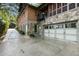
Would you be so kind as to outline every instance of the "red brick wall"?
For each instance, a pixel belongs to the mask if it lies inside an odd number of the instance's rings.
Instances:
[[[37,10],[32,8],[32,7],[29,6],[28,9],[28,19],[31,21],[37,21]]]

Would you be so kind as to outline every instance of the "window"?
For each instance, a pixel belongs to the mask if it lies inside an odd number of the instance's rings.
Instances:
[[[70,28],[70,24],[68,23],[66,23],[65,26],[65,28]]]
[[[58,23],[56,26],[55,24],[55,28],[58,29],[59,27]]]
[[[54,10],[53,13],[53,15],[56,15],[56,10]]]
[[[65,24],[65,28],[76,28],[76,21],[75,23],[73,22],[69,23],[67,23]]]
[[[53,15],[56,15],[56,3],[53,3]]]
[[[58,14],[64,12],[68,10],[67,6],[68,7],[69,7],[69,11],[70,10],[76,7],[75,4],[76,3],[69,3],[69,4],[68,6],[68,3],[53,3],[53,12],[49,14],[51,15],[49,16],[56,15],[56,12]],[[79,7],[79,3],[77,3],[77,7]],[[57,9],[56,7],[57,5]]]
[[[61,13],[61,3],[57,3],[57,14]]]
[[[67,6],[63,6],[65,7],[62,7],[62,12],[63,12],[67,11]]]
[[[61,8],[60,8],[58,9],[57,10],[57,14],[61,13]]]
[[[52,27],[53,26],[49,25],[49,29],[52,29]]]
[[[49,16],[52,16],[52,4],[49,4]]]
[[[54,28],[53,24],[52,27],[53,28]]]
[[[69,10],[75,8],[75,3],[71,3],[70,5],[69,3]]]
[[[77,3],[77,7],[79,7],[79,3]]]
[[[61,3],[57,3],[57,8],[60,8],[61,7]]]
[[[56,10],[56,3],[53,3],[53,10]]]
[[[48,29],[48,26],[46,25],[43,27],[46,29]]]
[[[60,23],[59,28],[63,28],[63,24],[61,24]]]
[[[71,23],[71,28],[76,28],[76,23]]]
[[[52,16],[52,13],[50,13],[50,16]]]
[[[65,24],[56,24],[55,27],[57,29],[63,28],[63,25]]]
[[[68,3],[63,3],[62,6],[66,6],[67,4]]]

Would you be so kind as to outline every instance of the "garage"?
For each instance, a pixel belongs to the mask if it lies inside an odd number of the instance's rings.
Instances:
[[[77,27],[76,23],[77,25],[77,20],[73,20],[75,21],[70,21],[58,23],[52,24],[44,25],[44,37],[47,37],[51,39],[54,38],[56,38],[60,40],[66,40],[77,41]]]

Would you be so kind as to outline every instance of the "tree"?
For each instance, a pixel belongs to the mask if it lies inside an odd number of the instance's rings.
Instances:
[[[7,30],[9,28],[10,20],[13,20],[16,23],[16,19],[18,14],[18,9],[20,8],[18,6],[19,4],[13,4],[12,2],[11,4],[5,4],[5,3],[2,3],[2,4],[0,3],[0,17],[2,18],[0,20],[3,20],[3,23],[5,23],[5,28],[4,27],[1,34],[4,34]],[[2,22],[2,21],[1,22]],[[1,28],[0,28],[1,29]],[[1,36],[2,36],[2,35]]]

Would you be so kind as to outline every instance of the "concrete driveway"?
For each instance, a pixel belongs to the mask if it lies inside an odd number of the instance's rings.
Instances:
[[[79,43],[66,41],[67,42],[58,40],[52,38],[52,40],[48,39],[44,39],[43,41],[43,39],[31,38],[28,36],[27,35],[25,36],[20,35],[15,29],[8,29],[5,39],[3,41],[0,45],[0,55],[3,56],[71,56],[69,55],[74,56],[78,56],[79,54]]]

